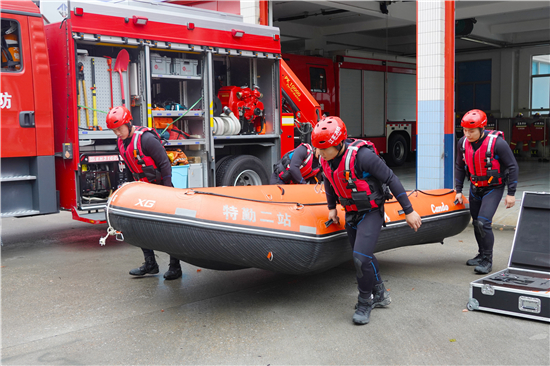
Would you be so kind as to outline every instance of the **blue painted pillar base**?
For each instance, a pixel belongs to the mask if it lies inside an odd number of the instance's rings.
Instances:
[[[454,189],[454,173],[453,175],[454,167],[454,147],[456,143],[455,140],[455,133],[451,134],[444,134],[444,147],[445,151],[444,166],[444,172],[445,170],[444,179],[444,188]]]

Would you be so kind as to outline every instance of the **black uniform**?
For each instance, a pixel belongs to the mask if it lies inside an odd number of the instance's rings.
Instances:
[[[156,184],[173,187],[171,180],[171,164],[166,152],[159,139],[152,132],[146,132],[142,134],[141,141],[141,147],[144,155],[151,157],[154,161],[161,174],[162,182]],[[150,249],[142,248],[145,257],[154,257],[154,251]],[[170,266],[179,267],[179,259],[170,256]],[[132,140],[131,136],[122,141],[126,150]],[[130,181],[135,181],[131,172],[127,166],[126,170]]]
[[[353,257],[357,272],[357,281],[361,298],[370,298],[374,285],[382,283],[377,260],[374,255],[374,251],[384,220],[381,209],[377,208],[366,212],[354,212],[346,214],[346,229],[353,252]],[[355,172],[358,177],[372,176],[388,186],[404,210],[405,214],[409,214],[414,211],[406,192],[401,183],[390,168],[373,152],[367,148],[360,148],[357,153],[355,164]],[[329,209],[335,209],[338,197],[328,179],[325,179],[324,185]],[[337,169],[342,159],[343,155],[335,158],[328,163],[333,171]],[[346,141],[346,148],[350,145]]]
[[[289,165],[289,170],[291,177],[293,183],[302,184],[311,183],[315,183],[315,176],[308,179],[304,179],[300,171],[300,167],[306,159],[308,155],[308,150],[306,146],[300,144],[294,151],[292,155],[291,161]],[[279,178],[279,173],[276,169],[272,175],[270,179],[270,184],[286,184]],[[313,154],[312,159],[312,169],[314,170],[319,167],[319,161]],[[276,163],[280,165],[280,162]]]
[[[141,140],[141,144],[144,155],[151,157],[154,161],[160,171],[162,178],[162,185],[170,187],[173,187],[171,180],[172,173],[170,160],[169,159],[164,148],[157,137],[152,132],[146,132],[142,134]],[[129,137],[122,141],[126,150],[133,138]],[[126,170],[130,181],[134,180],[133,176],[129,169]]]
[[[486,187],[476,187],[470,183],[470,193],[469,197],[470,207],[470,211],[473,222],[475,235],[478,246],[479,254],[485,254],[491,259],[494,243],[494,237],[491,226],[493,217],[503,196],[504,186],[507,185],[508,189],[508,195],[513,196],[515,195],[519,171],[518,166],[512,151],[504,139],[500,138],[496,138],[494,142],[494,158],[499,161],[501,173],[506,172],[507,176],[502,179],[504,183],[496,186]],[[455,165],[455,187],[457,193],[462,193],[464,179],[467,174],[467,168],[463,159],[463,144],[465,137],[463,137],[458,141]],[[484,131],[483,136],[476,142],[471,144],[475,152],[478,150],[490,131]]]

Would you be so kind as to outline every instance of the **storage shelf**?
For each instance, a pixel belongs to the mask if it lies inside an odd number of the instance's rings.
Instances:
[[[106,130],[101,131],[79,130],[79,139],[81,140],[98,139],[116,139],[117,137],[114,133],[114,132],[108,129]]]
[[[184,140],[168,140],[165,146],[179,146],[194,145],[198,145],[205,144],[205,139],[188,139]]]
[[[203,116],[203,111],[201,110],[163,110],[153,110],[152,112],[152,116],[155,117],[177,117],[181,116],[185,114],[185,117],[199,117]]]
[[[202,77],[200,76],[195,76],[175,75],[155,74],[151,74],[151,77],[154,78],[176,79],[193,80],[202,80]]]
[[[216,135],[214,136],[214,140],[221,140],[219,141],[227,140],[231,140],[252,139],[268,139],[277,138],[278,136],[279,135],[271,134],[267,134],[263,135],[232,135],[228,136]]]
[[[23,181],[36,180],[36,176],[30,175],[22,175],[18,176],[10,176],[2,177],[0,178],[0,182],[12,182]]]

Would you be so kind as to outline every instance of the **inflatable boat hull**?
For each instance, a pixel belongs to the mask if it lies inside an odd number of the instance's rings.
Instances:
[[[227,187],[184,190],[137,183],[124,186],[114,194],[107,208],[108,221],[113,228],[123,233],[125,241],[136,246],[166,252],[181,260],[200,267],[221,270],[230,270],[246,268],[259,268],[281,273],[294,274],[304,274],[325,271],[352,258],[351,248],[343,225],[324,226],[328,212],[323,193],[316,191],[314,186],[259,186],[259,192],[250,192],[256,187]],[[405,246],[442,242],[444,238],[458,234],[465,228],[470,220],[469,211],[462,205],[453,205],[454,194],[445,189],[425,193],[413,192],[410,196],[413,206],[422,215],[423,225],[416,233],[406,224],[399,204],[395,201],[386,203],[386,227],[382,229],[376,248],[377,252]],[[274,202],[273,198],[278,194],[287,201]],[[344,214],[341,210],[340,217],[344,223]]]

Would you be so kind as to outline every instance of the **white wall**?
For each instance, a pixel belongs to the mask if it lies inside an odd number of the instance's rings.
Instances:
[[[259,17],[260,13],[259,8],[259,0],[241,0],[240,3],[241,10],[241,14],[245,23],[255,24],[259,24]]]
[[[550,51],[549,47],[532,47],[528,48],[515,48],[464,54],[457,54],[455,58],[456,62],[492,59],[491,107],[491,111],[496,118],[510,118],[521,112],[527,117],[530,113],[524,109],[530,109],[531,83],[531,59],[533,55],[548,54]]]

